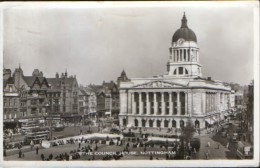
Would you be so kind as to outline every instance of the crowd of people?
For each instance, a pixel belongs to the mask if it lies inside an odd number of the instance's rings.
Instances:
[[[41,159],[47,161],[55,160],[60,161],[65,161],[82,159],[89,160],[118,160],[124,157],[124,153],[129,153],[132,151],[140,151],[140,149],[145,152],[157,148],[163,151],[171,151],[171,154],[165,154],[165,156],[160,156],[151,154],[147,157],[151,159],[157,159],[162,158],[166,160],[190,159],[192,154],[196,155],[197,150],[192,148],[189,142],[182,142],[160,143],[149,143],[145,142],[142,138],[128,139],[130,138],[118,139],[111,139],[108,137],[102,140],[94,139],[83,139],[85,138],[73,139],[73,138],[66,140],[66,144],[64,141],[58,140],[55,142],[56,144],[55,146],[59,145],[72,144],[76,144],[76,149],[59,154],[55,156],[51,154],[46,157],[41,153]],[[97,156],[93,155],[88,155],[89,151],[93,153],[106,146],[111,145],[122,146],[121,151],[117,151],[117,153],[112,155]]]

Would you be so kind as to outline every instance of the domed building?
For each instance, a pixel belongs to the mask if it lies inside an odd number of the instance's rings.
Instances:
[[[120,82],[120,111],[119,118],[120,126],[126,127],[159,128],[172,128],[174,129],[184,127],[189,120],[196,128],[201,130],[206,129],[224,120],[225,116],[229,108],[231,108],[231,90],[230,86],[226,86],[223,82],[213,80],[209,77],[205,78],[202,77],[202,66],[200,63],[199,47],[198,47],[196,34],[188,26],[186,17],[184,13],[181,23],[181,27],[173,34],[169,58],[167,65],[167,70],[166,74],[154,77],[146,78],[132,78],[124,82]]]

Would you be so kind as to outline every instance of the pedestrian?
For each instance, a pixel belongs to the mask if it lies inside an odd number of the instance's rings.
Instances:
[[[42,155],[41,153],[41,157],[42,161],[44,161],[44,157],[45,158],[43,153]]]
[[[208,140],[208,147],[210,147],[210,142]]]
[[[4,157],[8,156],[6,154],[6,149],[4,149]]]
[[[22,151],[20,150],[19,150],[19,157],[20,159],[22,155]]]
[[[51,153],[49,156],[49,160],[52,160],[53,156]]]
[[[208,148],[207,154],[208,152],[208,157],[210,154],[210,150]]]
[[[36,155],[38,155],[38,151],[39,149],[37,145],[36,150]]]
[[[206,151],[205,155],[207,161],[208,159],[208,153]]]
[[[79,141],[79,149],[81,147],[81,143]]]
[[[34,143],[32,139],[30,143],[31,149],[32,150],[34,146]]]
[[[153,160],[153,156],[151,154],[150,156],[150,160]]]
[[[229,147],[229,141],[226,146],[227,150]]]

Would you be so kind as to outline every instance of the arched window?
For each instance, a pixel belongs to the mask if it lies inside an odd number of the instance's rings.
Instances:
[[[174,119],[172,122],[172,127],[175,128],[176,128],[176,121]]]
[[[182,119],[180,122],[180,127],[183,128],[184,126],[184,121]]]
[[[195,122],[195,128],[200,128],[200,123],[197,119]]]
[[[126,119],[123,119],[123,126],[126,126]]]
[[[135,119],[135,126],[138,127],[138,121],[139,120]]]
[[[157,127],[161,127],[161,121],[159,120],[157,120]]]
[[[145,127],[146,121],[147,120],[142,119],[142,127]]]
[[[153,127],[153,120],[149,120],[149,127]]]
[[[164,127],[168,127],[168,120],[165,120],[164,123]]]

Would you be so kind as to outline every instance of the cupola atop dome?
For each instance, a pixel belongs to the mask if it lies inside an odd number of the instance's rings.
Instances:
[[[180,27],[174,34],[172,38],[172,42],[177,42],[179,38],[180,40],[181,38],[185,40],[186,41],[192,41],[197,42],[197,39],[195,34],[192,30],[188,28],[187,24],[187,20],[185,14],[185,12],[182,19],[181,29]]]

